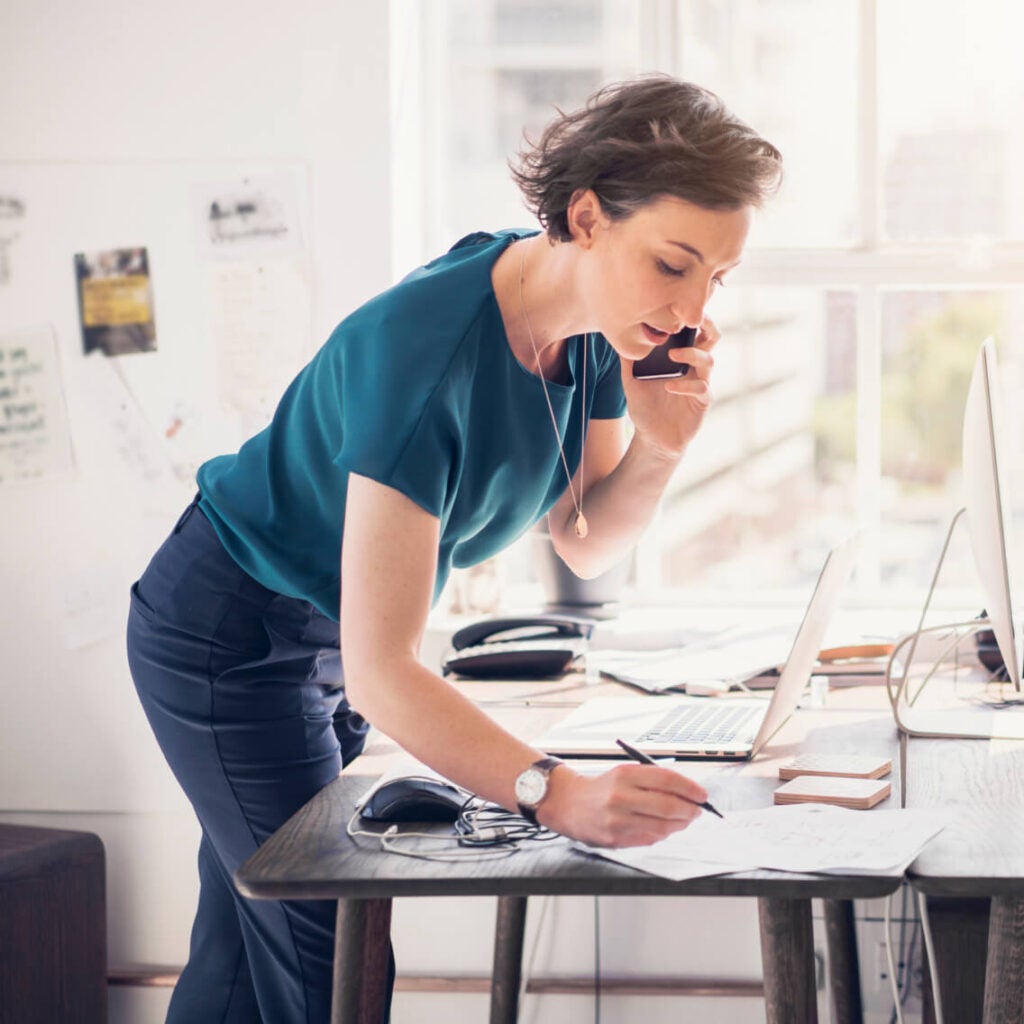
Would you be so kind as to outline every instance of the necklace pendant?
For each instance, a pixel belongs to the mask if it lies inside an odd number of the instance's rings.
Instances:
[[[578,538],[583,539],[587,537],[588,533],[588,523],[581,510],[577,514],[574,524],[574,529]]]

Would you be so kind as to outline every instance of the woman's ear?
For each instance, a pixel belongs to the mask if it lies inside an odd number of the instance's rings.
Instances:
[[[595,192],[591,188],[575,192],[567,209],[567,220],[570,233],[574,241],[586,250],[593,244],[595,234],[610,224],[610,220],[605,213]]]

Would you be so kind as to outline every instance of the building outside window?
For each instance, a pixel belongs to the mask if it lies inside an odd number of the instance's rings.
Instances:
[[[868,531],[854,589],[867,601],[917,602],[930,580],[950,520],[960,504],[960,423],[975,352],[985,335],[995,336],[1006,393],[1019,391],[1024,354],[1024,68],[1013,46],[1024,30],[1024,10],[997,0],[978,0],[958,18],[939,18],[929,0],[675,0],[456,0],[422,5],[396,0],[395,129],[398,137],[396,269],[402,271],[444,249],[467,231],[530,224],[506,165],[519,146],[521,129],[534,136],[558,108],[574,108],[600,84],[654,70],[705,84],[783,151],[787,169],[784,189],[757,220],[744,262],[708,308],[724,334],[716,355],[715,406],[668,489],[659,519],[642,545],[636,572],[646,594],[665,587],[727,599],[750,595],[751,581],[806,590],[830,546],[859,524]],[[941,579],[947,594],[971,593],[977,583],[965,534],[955,538]],[[1011,443],[1010,485],[1021,467],[1020,445]],[[1007,433],[1019,436],[1011,400]]]

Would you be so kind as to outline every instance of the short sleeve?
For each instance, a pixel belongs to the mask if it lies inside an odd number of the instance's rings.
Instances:
[[[616,419],[625,415],[627,407],[621,379],[621,366],[618,356],[603,336],[598,334],[593,337],[596,358],[597,380],[591,404],[591,419]]]
[[[394,321],[386,318],[369,329],[360,324],[360,337],[341,338],[337,379],[337,401],[341,411],[341,439],[333,460],[339,467],[397,489],[433,516],[442,516],[459,447],[457,416],[446,401],[445,365],[440,353],[451,353],[450,345],[430,344],[421,331],[395,329]]]

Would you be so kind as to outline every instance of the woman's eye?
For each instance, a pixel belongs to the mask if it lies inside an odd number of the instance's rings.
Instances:
[[[658,259],[657,263],[659,268],[662,273],[675,277],[681,277],[685,274],[685,270],[674,267],[665,262],[664,260]]]

